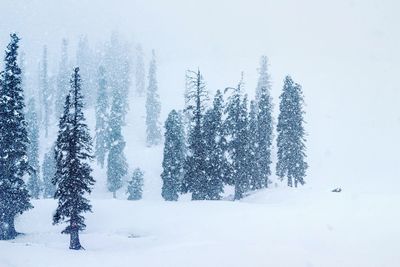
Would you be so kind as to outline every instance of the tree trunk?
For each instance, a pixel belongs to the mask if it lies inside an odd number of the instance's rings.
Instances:
[[[14,221],[14,217],[12,216],[10,216],[10,217],[2,219],[0,222],[0,240],[7,240],[14,239],[18,234],[15,229]]]
[[[115,200],[116,196],[116,191],[113,191],[113,197]]]
[[[83,248],[80,243],[79,237],[79,233],[78,229],[73,229],[70,234],[70,246],[69,248],[74,250],[78,250],[83,249]]]

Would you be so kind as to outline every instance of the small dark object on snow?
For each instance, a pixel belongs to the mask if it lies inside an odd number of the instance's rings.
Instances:
[[[342,190],[339,186],[338,188],[333,189],[332,192],[340,193]]]

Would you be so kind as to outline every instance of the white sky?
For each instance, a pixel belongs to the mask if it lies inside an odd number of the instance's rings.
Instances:
[[[253,94],[256,82],[256,72],[259,56],[265,54],[270,58],[275,106],[285,74],[291,74],[295,81],[303,85],[307,106],[308,151],[310,164],[309,181],[313,185],[354,187],[360,185],[367,190],[374,188],[388,190],[396,186],[382,186],[378,184],[400,183],[400,104],[400,90],[397,78],[400,72],[400,20],[399,16],[400,2],[395,0],[340,0],[332,1],[310,0],[242,0],[171,0],[167,1],[155,0],[112,1],[100,0],[59,1],[49,0],[1,0],[0,33],[0,45],[5,48],[10,31],[17,31],[23,39],[23,49],[32,68],[37,68],[37,56],[41,53],[43,44],[49,45],[50,62],[58,62],[61,38],[66,37],[76,44],[76,39],[82,34],[87,34],[91,43],[107,39],[111,31],[117,30],[132,39],[143,43],[149,56],[150,48],[156,48],[159,59],[160,94],[163,100],[163,115],[181,104],[184,81],[184,71],[188,68],[202,68],[210,91],[237,84],[242,69],[245,73],[248,93]]]

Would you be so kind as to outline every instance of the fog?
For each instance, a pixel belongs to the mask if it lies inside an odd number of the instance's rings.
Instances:
[[[343,0],[329,1],[308,0],[304,1],[288,0],[273,1],[267,0],[227,1],[162,0],[121,1],[91,0],[69,1],[35,0],[1,0],[0,33],[0,45],[3,49],[9,40],[9,32],[18,32],[22,40],[22,50],[26,53],[27,67],[33,81],[43,45],[48,45],[50,69],[58,63],[61,38],[68,38],[72,46],[70,56],[74,58],[73,50],[80,35],[87,35],[92,45],[108,39],[111,32],[117,31],[133,42],[141,42],[146,49],[147,61],[150,57],[150,48],[156,49],[159,61],[159,82],[163,119],[171,108],[181,108],[183,101],[185,69],[202,69],[210,92],[237,84],[242,70],[245,74],[246,89],[251,96],[255,90],[259,57],[264,54],[268,56],[273,84],[272,92],[276,109],[284,75],[289,74],[303,86],[306,101],[307,139],[309,170],[307,180],[310,186],[354,188],[370,191],[392,190],[399,185],[400,163],[399,151],[400,147],[400,90],[397,78],[400,71],[400,42],[399,19],[400,1]]]

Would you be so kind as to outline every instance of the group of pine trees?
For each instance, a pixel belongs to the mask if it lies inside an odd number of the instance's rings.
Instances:
[[[239,200],[251,191],[268,187],[270,183],[274,134],[273,104],[271,94],[271,85],[267,58],[263,56],[260,63],[259,76],[255,99],[249,102],[244,90],[243,74],[238,86],[226,88],[223,94],[219,89],[215,94],[211,107],[207,106],[208,96],[203,77],[200,71],[188,71],[187,78],[187,89],[185,94],[186,108],[182,111],[171,110],[165,123],[165,137],[162,179],[163,180],[162,197],[169,201],[176,201],[181,193],[191,193],[192,200],[220,200],[224,191],[224,185],[230,185],[234,187],[234,200]],[[277,128],[277,148],[278,160],[276,166],[276,174],[281,179],[287,178],[288,186],[303,185],[307,167],[305,149],[305,141],[303,99],[301,86],[293,82],[290,76],[286,76],[284,83],[283,91],[280,97],[279,113]]]

